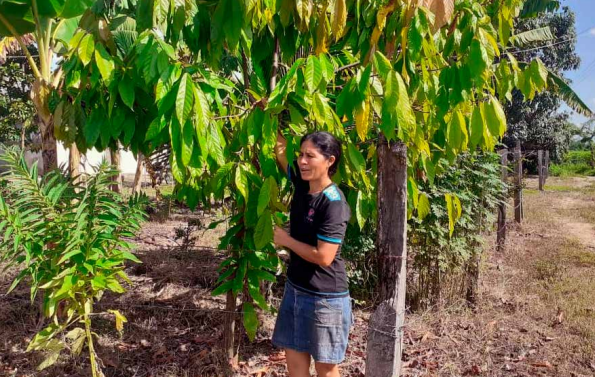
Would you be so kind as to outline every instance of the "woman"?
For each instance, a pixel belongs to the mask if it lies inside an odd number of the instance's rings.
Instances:
[[[278,135],[276,151],[278,161],[287,173],[294,187],[294,192],[290,213],[290,233],[280,228],[275,228],[274,241],[278,246],[290,249],[290,259],[284,296],[280,307],[272,341],[274,345],[285,349],[289,377],[309,377],[310,357],[314,359],[318,376],[331,377],[340,377],[338,364],[344,360],[352,318],[351,305],[344,262],[340,256],[340,250],[350,216],[350,209],[341,190],[332,182],[331,177],[337,170],[341,156],[341,145],[330,133],[316,132],[302,137],[299,159],[288,165],[286,153],[286,141]]]

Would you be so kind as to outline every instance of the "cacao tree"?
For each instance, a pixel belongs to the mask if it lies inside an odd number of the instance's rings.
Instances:
[[[58,135],[82,147],[104,149],[117,142],[137,153],[147,154],[165,144],[171,144],[171,171],[178,184],[177,193],[192,208],[228,197],[233,204],[229,227],[218,248],[229,251],[213,294],[228,294],[228,308],[235,308],[236,297],[242,296],[243,324],[252,339],[258,324],[256,308],[270,309],[260,290],[260,281],[274,280],[279,261],[272,243],[274,224],[285,224],[289,194],[288,179],[276,163],[274,149],[278,134],[286,138],[289,160],[296,156],[301,135],[314,130],[327,130],[343,141],[345,158],[335,178],[346,194],[354,214],[353,221],[362,227],[376,218],[377,140],[402,141],[408,146],[408,204],[410,216],[428,214],[431,197],[418,188],[420,181],[429,182],[462,152],[493,149],[507,129],[502,105],[515,87],[530,95],[547,87],[549,75],[541,61],[519,62],[510,51],[516,16],[544,10],[551,1],[495,0],[480,3],[475,1],[403,0],[231,0],[207,1],[141,0],[96,8],[84,14],[62,66],[65,73],[64,93],[56,109]],[[451,234],[463,208],[455,193],[446,193]]]

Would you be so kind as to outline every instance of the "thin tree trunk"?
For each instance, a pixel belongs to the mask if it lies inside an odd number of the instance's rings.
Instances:
[[[137,159],[137,166],[134,180],[133,185],[133,193],[141,193],[142,177],[144,161],[144,155],[140,154],[139,152]]]
[[[545,170],[544,183],[544,185],[549,177],[549,173],[550,157],[550,152],[551,151],[547,150],[545,152],[545,167],[544,165]]]
[[[505,249],[506,239],[506,209],[507,205],[506,201],[507,197],[503,198],[498,206],[497,238],[497,251],[502,253]],[[508,173],[508,149],[504,149],[499,152],[501,156],[501,178],[504,183],[507,183]]]
[[[403,337],[403,328],[405,308],[406,276],[406,266],[407,252],[406,245],[407,223],[407,148],[402,142],[387,142],[384,137],[380,137],[378,143],[378,187],[377,191],[378,213],[378,238],[379,278],[381,303],[370,318],[368,333],[368,338],[366,368],[366,376],[373,377],[396,377],[400,375]]]
[[[80,152],[74,142],[69,149],[69,169],[70,177],[76,182],[78,182],[80,177],[80,161],[81,159]]]
[[[226,311],[224,314],[224,349],[228,359],[229,364],[232,368],[237,366],[239,361],[237,349],[235,346],[235,336],[236,331],[235,326],[237,314],[236,313],[236,298],[232,291],[228,291],[226,298]]]
[[[120,166],[120,152],[118,147],[114,149],[110,148],[110,162],[119,173],[112,178],[114,182],[111,188],[113,192],[122,193]]]
[[[515,178],[514,180],[515,186],[514,204],[515,208],[515,221],[520,224],[523,219],[523,211],[522,188],[522,179],[523,171],[522,162],[521,145],[519,140],[517,140],[514,152],[514,156]]]
[[[538,158],[537,156],[538,162],[538,181],[539,179],[538,185],[539,191],[543,191],[544,189],[545,178],[544,173],[543,158],[544,160],[543,151],[544,150],[538,150]]]
[[[20,147],[22,152],[26,151],[25,150],[26,129],[26,124],[24,121],[21,125],[21,132]]]

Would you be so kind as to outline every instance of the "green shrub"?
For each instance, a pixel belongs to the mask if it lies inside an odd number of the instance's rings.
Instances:
[[[576,151],[571,151],[568,153],[560,164],[552,164],[550,167],[550,175],[560,177],[583,176],[595,176],[595,170],[592,152],[587,150],[578,150]]]
[[[105,164],[99,167],[94,175],[79,177],[81,183],[74,183],[65,172],[53,171],[42,177],[38,176],[36,163],[29,170],[22,155],[17,149],[9,149],[0,159],[6,163],[7,172],[1,178],[7,184],[0,190],[0,232],[4,233],[0,245],[0,260],[21,270],[8,292],[26,279],[30,287],[32,302],[38,294],[42,296],[43,314],[51,320],[51,324],[37,334],[29,344],[28,351],[35,350],[47,352],[47,357],[37,369],[44,369],[57,361],[62,350],[69,348],[73,354],[79,354],[86,344],[89,352],[93,377],[102,375],[95,355],[91,325],[94,304],[101,299],[106,290],[122,294],[125,290],[121,283],[129,281],[124,271],[125,260],[140,262],[131,252],[132,245],[126,240],[134,236],[145,216],[141,209],[145,203],[145,197],[135,196],[126,201],[110,190],[111,178],[117,173]],[[116,310],[108,310],[114,316],[117,330],[122,331],[125,317]]]

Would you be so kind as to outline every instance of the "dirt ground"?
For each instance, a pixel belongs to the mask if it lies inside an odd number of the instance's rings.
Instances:
[[[461,303],[420,313],[409,313],[406,318],[403,376],[595,376],[595,180],[583,178],[550,179],[544,192],[535,191],[536,182],[530,178],[525,195],[525,220],[521,226],[509,222],[506,252],[495,254],[493,236],[487,236],[478,306],[474,310]],[[269,343],[275,316],[267,315],[254,343],[242,338],[239,368],[231,371],[220,348],[224,298],[209,295],[217,278],[216,268],[224,256],[213,249],[224,230],[224,224],[213,231],[193,231],[190,248],[175,236],[186,229],[188,213],[178,213],[166,222],[148,222],[136,241],[142,265],[130,265],[128,271],[133,283],[125,295],[107,295],[96,310],[118,309],[129,318],[122,337],[116,332],[112,317],[99,316],[94,319],[95,330],[99,336],[99,353],[106,376],[164,377],[193,376],[286,376],[283,354]],[[27,290],[24,286],[9,295],[0,294],[0,376],[87,376],[89,368],[85,357],[73,358],[65,354],[56,365],[42,372],[36,372],[35,367],[42,359],[42,355],[24,352],[38,325],[38,307],[29,303]],[[345,363],[341,366],[345,376],[364,376],[367,323],[372,308],[360,307],[355,310],[356,318]],[[0,292],[5,292],[14,274],[10,271],[0,277]],[[211,215],[199,214],[191,215],[203,221]],[[280,298],[277,294],[272,303],[278,304]]]

